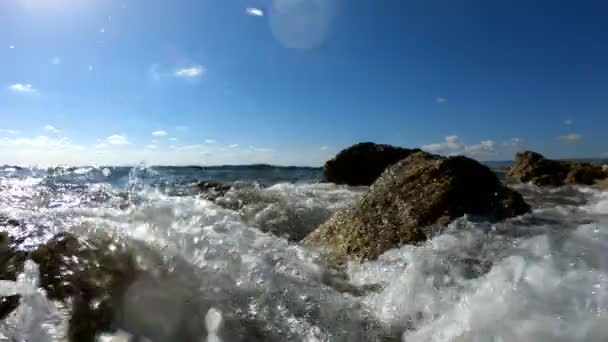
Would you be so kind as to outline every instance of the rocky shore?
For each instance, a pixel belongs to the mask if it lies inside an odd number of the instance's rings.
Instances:
[[[531,209],[522,196],[508,185],[516,183],[531,183],[537,186],[590,185],[607,183],[608,168],[598,164],[551,160],[537,153],[528,151],[517,154],[513,165],[508,170],[506,183],[501,182],[494,171],[474,160],[463,156],[443,157],[418,150],[371,143],[361,143],[345,149],[324,165],[324,182],[364,187],[365,193],[352,204],[334,212],[322,212],[305,223],[298,219],[298,211],[289,211],[289,203],[279,203],[276,196],[262,195],[252,189],[250,197],[233,197],[230,185],[209,181],[197,183],[195,187],[201,191],[200,197],[240,212],[244,221],[254,226],[260,212],[271,202],[286,209],[288,220],[263,221],[258,228],[262,231],[277,235],[285,224],[293,224],[290,235],[282,236],[291,243],[322,249],[331,270],[340,270],[346,260],[373,260],[388,250],[404,245],[423,243],[451,222],[465,215],[472,219],[495,222],[527,214]],[[28,259],[35,262],[40,270],[40,287],[49,299],[62,303],[72,311],[68,331],[69,341],[95,341],[99,333],[112,331],[125,324],[124,316],[125,304],[139,294],[132,293],[133,284],[144,279],[149,283],[179,283],[179,279],[150,254],[143,253],[105,236],[83,238],[70,233],[59,233],[34,248],[23,248],[18,237],[8,235],[24,224],[18,220],[0,216],[0,280],[16,281]],[[20,305],[21,294],[11,293],[0,297],[0,319],[4,319]],[[202,328],[193,329],[177,326],[165,332],[168,340],[177,335],[187,342],[205,334]],[[251,203],[260,203],[260,209],[252,208]]]

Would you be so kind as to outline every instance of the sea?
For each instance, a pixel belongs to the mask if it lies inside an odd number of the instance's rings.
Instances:
[[[22,249],[31,249],[64,230],[83,238],[100,234],[146,249],[179,275],[180,282],[135,283],[122,324],[116,332],[99,334],[96,341],[175,341],[176,331],[185,324],[203,327],[204,333],[191,339],[198,342],[267,341],[390,341],[481,342],[608,341],[608,190],[579,186],[542,189],[526,183],[515,187],[533,208],[531,213],[499,222],[486,222],[463,217],[438,230],[425,244],[388,250],[376,261],[350,262],[341,274],[325,266],[320,249],[301,245],[298,241],[333,214],[358,200],[368,188],[322,183],[320,168],[277,167],[266,165],[209,167],[160,167],[141,165],[132,167],[30,168],[0,166],[0,216],[22,222],[8,233],[20,237]],[[51,301],[37,285],[39,280],[37,265],[30,261],[16,281],[0,280],[0,294],[21,293],[21,305],[0,324],[0,341],[66,341],[66,331],[71,312],[68,304]],[[219,190],[199,185],[203,182],[223,185]]]

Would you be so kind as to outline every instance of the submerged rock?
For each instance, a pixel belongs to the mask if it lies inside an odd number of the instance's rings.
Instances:
[[[135,280],[139,272],[132,255],[108,239],[99,241],[82,241],[69,233],[61,233],[32,252],[31,259],[39,265],[40,271],[40,286],[46,290],[48,298],[55,300],[71,303],[72,311],[68,332],[70,341],[94,341],[97,333],[112,330],[113,314],[116,305],[119,301],[131,282]]]
[[[95,341],[96,335],[100,332],[113,330],[115,306],[121,299],[128,286],[140,273],[131,254],[108,239],[96,241],[81,240],[68,233],[60,233],[46,243],[40,245],[33,251],[23,251],[18,249],[5,231],[0,236],[0,280],[16,280],[18,274],[22,272],[26,260],[30,259],[40,266],[40,287],[45,290],[48,298],[66,303],[72,310],[68,331],[69,340],[81,342]],[[19,306],[19,295],[0,297],[0,318],[4,318]]]
[[[526,213],[530,209],[520,194],[502,185],[495,175],[490,169],[474,160],[462,156],[445,158],[422,152],[418,152],[387,169],[362,199],[347,209],[338,212],[304,239],[305,244],[326,246],[331,263],[339,263],[343,256],[348,255],[358,259],[374,259],[387,250],[405,244],[414,244],[424,241],[435,225],[443,225],[465,214],[485,216],[494,219],[502,219]]]
[[[602,169],[602,165],[596,165],[589,163],[550,160],[538,153],[530,151],[517,153],[514,164],[511,168],[507,176],[509,180],[524,183],[530,182],[538,186],[559,186],[567,184],[575,184],[592,185],[597,181],[608,177],[608,173]]]
[[[212,181],[203,181],[196,183],[196,187],[202,192],[202,195],[205,199],[213,201],[218,198],[224,196],[232,187],[233,185],[220,182]]]
[[[12,241],[7,232],[0,232],[0,280],[10,280],[15,281],[18,274],[22,272],[24,263],[26,259],[26,253],[21,251],[11,249]],[[0,320],[5,318],[9,314],[19,305],[20,295],[12,295],[10,296],[0,296]]]
[[[407,157],[411,154],[421,150],[415,149],[408,149],[381,144],[368,142],[357,144],[341,151],[332,159],[326,162],[323,171],[324,179],[329,182],[339,184],[345,184],[354,186],[361,185],[371,185],[382,173],[387,167]]]

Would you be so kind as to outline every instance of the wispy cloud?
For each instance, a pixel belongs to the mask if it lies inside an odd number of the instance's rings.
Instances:
[[[110,145],[129,145],[130,143],[126,137],[122,135],[114,134],[116,135],[112,135],[106,138],[106,143]]]
[[[522,149],[523,139],[516,137],[515,137],[503,142],[503,146],[504,146],[511,149]]]
[[[437,97],[436,100],[437,103],[441,104],[446,102],[447,100],[446,98],[442,97]]]
[[[260,152],[267,153],[274,152],[274,150],[270,148],[260,147],[253,146],[249,146],[249,150],[256,152]]]
[[[157,149],[158,147],[158,145],[154,144],[153,144],[146,145],[146,148],[149,149]]]
[[[46,131],[56,134],[60,132],[61,131],[52,125],[48,125],[48,124],[46,125],[42,128]]]
[[[56,65],[60,64],[62,61],[61,57],[55,56],[51,59],[51,64]]]
[[[251,8],[246,8],[245,12],[247,13],[245,14],[252,16],[262,17],[264,16],[264,12],[262,9],[258,8],[250,7]]]
[[[18,130],[8,129],[0,129],[0,134],[17,135],[21,133],[22,132]]]
[[[217,141],[213,139],[206,139],[205,142],[207,144],[215,144]]]
[[[193,145],[188,145],[178,146],[177,149],[180,150],[193,150],[200,149],[204,147],[204,145],[198,144],[191,144]]]
[[[569,126],[570,126],[574,123],[573,122],[571,119],[568,119],[564,121],[564,125]]]
[[[31,84],[17,83],[12,85],[11,86],[10,84],[9,89],[16,92],[23,92],[25,93],[30,92],[34,92],[35,90]]]
[[[39,136],[35,137],[28,137],[9,139],[11,138],[0,138],[0,144],[2,147],[23,148],[29,149],[36,148],[78,148],[82,146],[78,145],[75,145],[71,143],[69,139],[65,137],[57,138],[53,138],[45,136]]]
[[[189,78],[197,78],[203,76],[206,71],[206,69],[202,66],[200,65],[196,65],[191,67],[179,69],[175,71],[175,75],[176,77]]]
[[[227,146],[229,149],[233,149],[239,147],[239,144],[231,144]]]
[[[174,142],[178,141],[178,138],[172,137],[167,140]]]
[[[583,137],[583,134],[573,133],[571,134],[563,135],[557,138],[560,140],[560,141],[568,143],[572,143],[580,141]]]
[[[152,135],[154,136],[161,137],[169,135],[167,134],[169,133],[164,130],[159,130],[152,132]]]
[[[328,150],[328,146],[322,146],[321,145],[320,150],[324,151]]]
[[[445,137],[444,141],[440,143],[435,143],[422,146],[422,149],[428,152],[449,155],[466,155],[474,157],[479,157],[492,154],[495,152],[496,144],[493,140],[486,140],[482,141],[478,144],[466,145],[462,142],[458,136],[454,135],[450,135]]]
[[[184,125],[179,125],[175,127],[176,130],[181,131],[185,131],[189,129],[189,127]]]

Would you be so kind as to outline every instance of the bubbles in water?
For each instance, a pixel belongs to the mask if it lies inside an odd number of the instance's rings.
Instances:
[[[101,171],[102,175],[105,177],[110,177],[112,174],[111,170],[107,168],[103,168]]]
[[[218,335],[218,333],[222,323],[222,313],[218,310],[214,308],[210,308],[205,317],[205,326],[208,334],[207,338],[207,342],[222,342]]]

